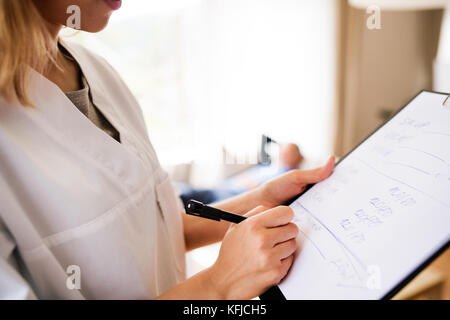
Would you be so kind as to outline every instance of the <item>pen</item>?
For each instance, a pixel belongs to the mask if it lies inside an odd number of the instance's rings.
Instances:
[[[234,223],[239,223],[247,218],[245,217],[224,211],[204,204],[198,201],[190,199],[188,202],[186,210],[186,213],[192,215],[213,220],[218,221],[223,220]]]

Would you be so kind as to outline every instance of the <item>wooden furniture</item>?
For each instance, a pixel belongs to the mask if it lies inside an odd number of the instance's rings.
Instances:
[[[450,249],[448,249],[426,268],[393,298],[395,300],[418,300],[443,299],[450,300]]]

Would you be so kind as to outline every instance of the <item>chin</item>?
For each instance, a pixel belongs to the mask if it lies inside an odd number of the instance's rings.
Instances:
[[[103,19],[95,19],[97,20],[93,23],[89,23],[85,25],[82,26],[82,30],[91,33],[96,33],[101,31],[108,25],[109,19],[109,15],[107,18]]]

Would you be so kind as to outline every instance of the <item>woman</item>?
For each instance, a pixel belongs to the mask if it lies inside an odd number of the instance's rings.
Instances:
[[[303,172],[294,170],[247,193],[218,204],[218,208],[246,215],[251,218],[236,226],[186,216],[167,175],[161,168],[150,142],[138,104],[118,75],[105,60],[77,45],[67,43],[59,39],[58,33],[68,18],[67,9],[72,4],[81,8],[81,30],[97,32],[105,27],[112,12],[120,7],[120,0],[0,0],[0,278],[0,298],[17,298],[109,299],[113,298],[208,299],[245,299],[255,297],[284,278],[292,263],[296,245],[297,226],[289,221],[294,217],[291,209],[280,205],[303,190],[307,184],[322,180],[331,174],[334,164],[332,157],[323,168]],[[223,240],[218,259],[213,266],[187,280],[184,275],[184,251]]]

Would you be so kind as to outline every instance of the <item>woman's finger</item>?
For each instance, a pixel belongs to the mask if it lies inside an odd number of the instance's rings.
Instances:
[[[330,176],[333,171],[335,162],[334,156],[331,156],[325,165],[319,168],[314,169],[310,170],[305,170],[303,171],[297,170],[295,175],[296,183],[305,184],[309,184],[318,182],[323,180]]]
[[[290,269],[294,261],[294,255],[292,255],[281,261],[282,266],[281,267],[282,270],[281,271],[282,276],[279,282],[286,276]]]
[[[257,218],[262,225],[264,227],[268,228],[282,226],[288,224],[292,220],[294,216],[294,212],[290,207],[284,206],[279,206],[268,210],[263,213]]]
[[[292,239],[278,244],[274,247],[275,252],[274,254],[281,260],[282,260],[288,257],[294,253],[297,249],[297,244],[296,239]]]
[[[264,206],[260,205],[261,206],[258,206],[253,209],[245,214],[244,216],[248,218],[249,217],[254,216],[258,214],[267,210],[268,208]]]
[[[286,258],[282,260],[281,259],[281,264],[278,268],[277,271],[277,275],[275,280],[273,284],[276,285],[278,285],[283,279],[287,274],[292,265],[294,260],[294,256],[292,255],[291,255]]]
[[[270,239],[269,241],[275,245],[284,242],[288,240],[295,239],[297,236],[299,231],[297,225],[293,223],[289,223],[285,225],[277,228],[269,228],[265,230],[267,234]]]

